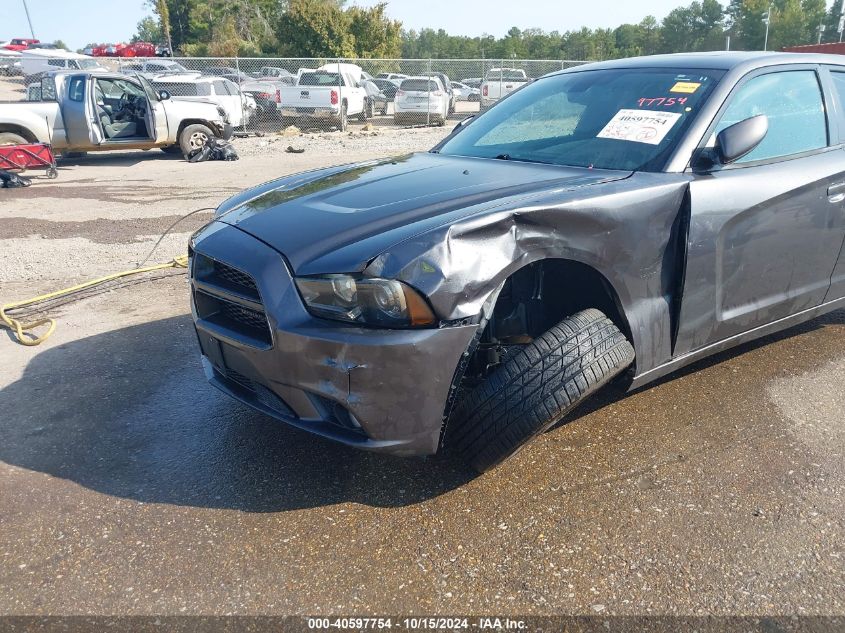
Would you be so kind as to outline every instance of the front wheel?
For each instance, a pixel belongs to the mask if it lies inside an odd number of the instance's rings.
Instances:
[[[486,378],[459,401],[447,423],[443,445],[480,472],[489,470],[517,452],[526,444],[558,421],[628,367],[634,361],[634,349],[621,331],[600,310],[588,309],[568,317],[509,357]]]
[[[193,151],[200,149],[205,146],[206,142],[215,136],[212,131],[208,126],[201,124],[193,124],[185,127],[179,135],[179,145],[184,156],[188,156]]]

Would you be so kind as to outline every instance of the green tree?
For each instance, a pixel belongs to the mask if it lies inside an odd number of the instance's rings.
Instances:
[[[147,16],[138,22],[135,35],[131,39],[132,42],[143,42],[160,43],[165,41],[161,27],[160,22],[151,16]]]
[[[286,55],[308,57],[352,57],[355,52],[354,37],[350,31],[351,25],[351,17],[335,0],[289,0],[288,6],[278,22],[277,35],[280,44],[280,52]]]
[[[724,44],[724,12],[718,0],[705,0],[701,2],[695,1],[686,7],[679,7],[670,12],[663,21],[661,31],[661,47],[664,52],[677,52],[721,49]]]
[[[380,3],[368,9],[354,6],[346,10],[348,14],[350,23],[350,32],[354,40],[354,52],[356,57],[365,58],[394,58],[400,56],[402,43],[401,34],[401,23],[387,18],[385,14],[386,3]]]
[[[835,42],[839,40],[838,26],[843,10],[843,0],[835,0],[825,15],[824,24],[825,28],[822,40],[824,42]]]

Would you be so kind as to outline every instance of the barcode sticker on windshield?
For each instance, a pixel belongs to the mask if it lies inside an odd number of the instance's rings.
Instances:
[[[597,135],[597,137],[658,145],[681,117],[682,113],[664,112],[658,112],[651,110],[621,109]]]

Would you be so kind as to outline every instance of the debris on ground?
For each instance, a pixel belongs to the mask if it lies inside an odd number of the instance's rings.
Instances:
[[[282,130],[278,133],[283,136],[297,136],[302,133],[299,127],[292,125],[287,127]]]
[[[229,142],[214,138],[208,138],[202,148],[195,149],[186,156],[187,161],[193,163],[218,160],[221,161],[234,161],[240,159],[233,145]]]
[[[305,152],[305,148],[295,148],[292,146],[288,146],[285,151],[287,153],[291,153],[300,154]]]
[[[368,132],[373,131],[375,128],[373,124],[371,123],[366,123],[361,129],[361,131]]]
[[[0,188],[16,188],[27,187],[31,185],[31,179],[26,177],[20,176],[7,170],[0,170]]]

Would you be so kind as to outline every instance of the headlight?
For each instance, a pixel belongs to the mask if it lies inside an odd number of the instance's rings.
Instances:
[[[321,277],[296,278],[296,284],[309,312],[315,316],[356,324],[393,328],[421,327],[434,324],[436,319],[426,301],[413,288],[395,280],[372,278],[357,278],[347,275],[333,275]]]

